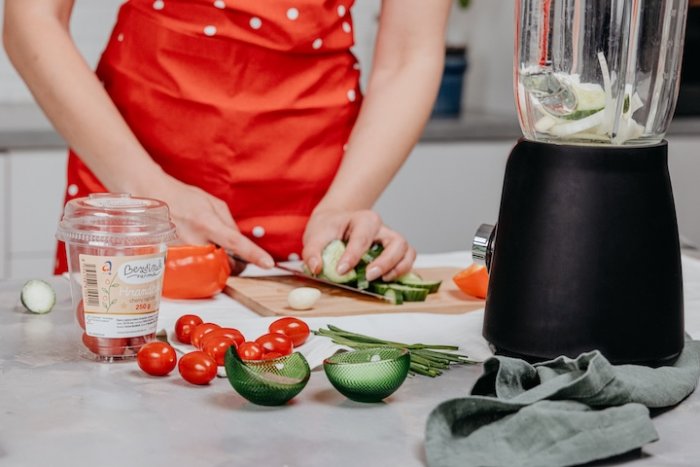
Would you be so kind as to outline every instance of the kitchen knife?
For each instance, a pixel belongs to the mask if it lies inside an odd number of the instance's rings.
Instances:
[[[322,284],[330,287],[337,288],[377,300],[393,303],[390,298],[388,298],[383,295],[365,290],[361,290],[344,284],[341,284],[309,275],[298,269],[279,263],[275,263],[275,268],[288,272],[295,276],[311,282]],[[234,263],[243,264],[248,264],[248,262],[242,258],[228,251],[227,254]]]

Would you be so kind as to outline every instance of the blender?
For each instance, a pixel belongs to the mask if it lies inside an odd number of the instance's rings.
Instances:
[[[517,112],[524,137],[514,146],[507,163],[497,226],[482,225],[473,244],[473,258],[488,265],[490,278],[482,333],[496,353],[538,361],[563,355],[572,357],[597,348],[613,363],[632,363],[656,366],[675,361],[684,344],[682,276],[677,221],[667,162],[667,143],[663,138],[674,111],[678,89],[688,0],[516,0],[516,36],[514,78]]]

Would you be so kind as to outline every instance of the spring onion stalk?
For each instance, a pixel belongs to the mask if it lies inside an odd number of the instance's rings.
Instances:
[[[452,365],[474,364],[478,362],[454,351],[458,350],[457,346],[433,344],[409,344],[381,339],[344,330],[332,325],[327,325],[327,329],[322,328],[312,332],[316,335],[331,338],[334,343],[356,349],[379,347],[389,347],[409,350],[411,362],[410,369],[411,373],[432,377],[438,376]]]

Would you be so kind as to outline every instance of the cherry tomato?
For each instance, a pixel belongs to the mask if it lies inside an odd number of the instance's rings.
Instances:
[[[268,360],[283,357],[283,355],[278,352],[266,352],[268,353],[264,353],[261,359],[264,360]]]
[[[191,314],[187,314],[182,316],[176,321],[175,328],[175,332],[177,340],[183,343],[187,344],[191,344],[191,334],[195,327],[201,324],[203,324],[203,320],[199,316]]]
[[[237,347],[237,346],[234,340],[225,336],[217,336],[211,337],[207,334],[207,338],[203,343],[202,350],[213,358],[216,362],[218,366],[224,365],[224,357],[227,350],[232,346]]]
[[[234,341],[237,346],[245,342],[245,338],[237,329],[233,328],[218,328],[204,335],[200,341],[200,346],[203,348],[206,344],[208,340],[214,338],[227,337]]]
[[[164,342],[157,341],[153,341],[147,343],[141,347],[137,354],[137,362],[140,368],[149,375],[158,376],[164,376],[170,373],[176,367],[177,357],[175,351],[171,346]]]
[[[191,344],[197,348],[201,348],[201,340],[204,335],[216,329],[220,328],[219,324],[212,323],[204,323],[196,326],[191,332]]]
[[[303,321],[294,317],[283,317],[270,324],[269,329],[270,333],[280,333],[285,335],[291,339],[295,348],[301,345],[306,341],[310,334],[309,326]]]
[[[293,347],[292,339],[281,333],[269,333],[259,337],[255,342],[261,345],[265,353],[274,352],[279,353],[282,355],[288,355],[292,353]]]
[[[238,346],[237,350],[239,355],[242,360],[261,360],[263,355],[263,349],[261,345],[256,342],[252,342],[248,341]]]
[[[107,357],[112,356],[120,356],[124,354],[129,342],[129,338],[109,338],[89,336],[87,333],[83,333],[82,338],[83,344],[94,354]]]
[[[193,384],[202,385],[208,384],[217,375],[217,365],[215,360],[205,352],[201,351],[195,351],[184,355],[179,359],[178,369],[183,379]]]
[[[85,315],[83,301],[82,299],[78,304],[76,308],[76,318],[80,327],[84,330],[86,329],[85,324]]]

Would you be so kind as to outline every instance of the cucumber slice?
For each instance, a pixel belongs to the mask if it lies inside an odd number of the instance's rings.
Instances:
[[[32,313],[43,314],[50,312],[56,303],[56,295],[52,286],[48,283],[42,280],[29,280],[22,288],[20,296],[20,301],[25,308]]]
[[[390,288],[383,293],[384,297],[386,297],[392,304],[397,305],[401,305],[403,302],[403,297],[402,293]]]
[[[356,287],[360,290],[364,290],[369,288],[370,284],[366,277],[366,264],[361,264],[356,267],[357,279],[357,283]]]
[[[429,293],[428,289],[399,284],[395,283],[388,284],[389,288],[401,293],[405,302],[414,302],[425,301]]]
[[[338,274],[337,270],[338,262],[344,253],[346,248],[344,243],[339,240],[334,240],[325,247],[322,253],[323,269],[323,273],[330,281],[338,283],[347,283],[353,281],[357,278],[357,272],[353,269],[342,275]]]
[[[390,291],[390,284],[381,282],[380,281],[370,282],[370,288],[373,292],[384,295],[389,289]]]
[[[438,291],[442,281],[428,281],[424,280],[417,274],[413,272],[409,272],[399,277],[396,281],[400,284],[407,285],[416,288],[422,288],[427,289],[429,294],[434,293]]]
[[[362,261],[367,264],[371,263],[375,259],[382,253],[384,248],[381,244],[375,243],[370,248],[370,249],[365,252],[361,258],[361,262]]]

